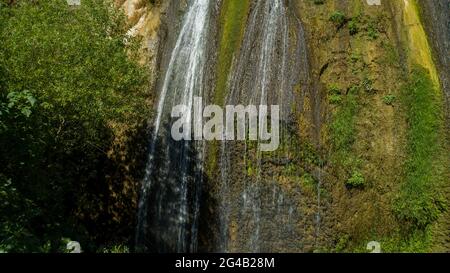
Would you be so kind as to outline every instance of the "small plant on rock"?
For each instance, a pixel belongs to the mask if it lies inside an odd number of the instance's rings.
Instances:
[[[347,19],[345,15],[340,11],[334,11],[336,12],[332,13],[329,19],[330,21],[334,23],[337,28],[338,29],[342,28],[342,27],[347,21]]]
[[[384,96],[383,98],[383,102],[387,105],[393,105],[394,102],[396,98],[397,97],[391,94],[388,95]]]
[[[358,187],[362,187],[365,185],[365,181],[364,177],[361,172],[357,171],[353,171],[353,173],[351,177],[346,181],[346,185],[349,187],[355,188]]]

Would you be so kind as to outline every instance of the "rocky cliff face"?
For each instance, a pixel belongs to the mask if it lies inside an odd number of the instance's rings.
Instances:
[[[128,19],[130,26],[129,35],[135,37],[142,37],[142,62],[143,62],[149,65],[150,75],[153,80],[151,83],[152,86],[157,78],[158,69],[157,67],[160,42],[160,37],[159,33],[161,25],[161,17],[167,8],[167,7],[158,1],[152,1],[134,0],[123,0],[121,1],[116,1],[116,4],[123,9]]]
[[[364,251],[368,241],[380,241],[387,251],[426,251],[432,246],[439,251],[448,251],[448,215],[444,213],[426,227],[433,233],[410,229],[411,236],[403,236],[405,222],[395,211],[395,202],[409,180],[407,162],[411,161],[411,122],[404,99],[404,90],[416,65],[425,68],[436,89],[434,96],[442,108],[448,93],[449,1],[379,1],[336,1],[285,0],[281,1],[217,0],[213,4],[207,55],[207,68],[205,97],[206,103],[227,104],[247,104],[262,101],[282,105],[282,137],[280,150],[273,153],[260,153],[256,143],[242,142],[232,144],[208,143],[206,147],[205,178],[200,206],[199,251],[298,252],[329,251]],[[131,25],[130,34],[143,37],[143,62],[147,63],[152,77],[152,98],[156,99],[189,1],[150,1],[129,0],[117,2],[125,10]],[[435,128],[443,147],[448,146],[448,126],[447,129]],[[444,170],[440,175],[448,189],[449,173]],[[448,168],[448,156],[439,166]],[[441,151],[436,151],[436,157],[441,157]]]

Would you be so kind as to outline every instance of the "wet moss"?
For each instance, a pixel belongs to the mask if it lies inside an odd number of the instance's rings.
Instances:
[[[417,4],[415,0],[404,0],[404,23],[408,29],[408,40],[409,54],[412,64],[416,63],[424,67],[429,70],[431,78],[434,84],[439,85],[439,79],[438,75],[432,56],[431,51],[424,28],[419,15],[419,9]]]
[[[222,106],[224,103],[226,93],[228,76],[231,68],[234,54],[238,51],[243,37],[248,14],[251,2],[248,0],[224,0],[221,13],[221,37],[218,58],[218,67],[217,82],[215,96],[215,103]]]
[[[445,208],[444,199],[439,190],[444,180],[444,170],[446,166],[441,136],[444,128],[444,118],[440,92],[433,83],[431,77],[423,67],[414,67],[412,72],[410,81],[405,87],[402,93],[401,102],[405,108],[408,125],[407,140],[407,147],[408,159],[405,164],[406,172],[405,180],[398,198],[395,203],[394,209],[398,218],[408,224],[407,226],[414,228],[422,229],[437,220],[440,214]]]
[[[223,0],[220,16],[220,42],[218,56],[216,88],[213,96],[215,105],[224,105],[228,86],[227,85],[228,79],[232,65],[233,57],[238,51],[240,47],[244,33],[248,14],[251,2],[250,0]],[[208,159],[208,171],[211,175],[217,167],[217,160],[220,143],[215,141],[211,144]]]

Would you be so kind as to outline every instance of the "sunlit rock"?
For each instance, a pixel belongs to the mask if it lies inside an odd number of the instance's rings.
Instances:
[[[77,6],[81,5],[81,0],[67,0],[68,5],[71,6]]]
[[[381,5],[381,0],[366,0],[367,4],[371,6],[377,5]]]

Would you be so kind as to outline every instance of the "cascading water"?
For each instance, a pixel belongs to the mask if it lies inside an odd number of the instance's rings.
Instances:
[[[303,57],[302,50],[306,47],[302,31],[299,32],[294,47],[289,40],[289,15],[284,0],[254,1],[249,17],[239,55],[234,61],[233,70],[230,76],[227,103],[231,105],[280,105],[282,124],[286,124],[290,117],[293,95],[292,84],[295,79],[289,68],[290,65],[307,69],[306,61],[302,63],[298,60]],[[286,218],[288,222],[295,221],[294,214],[296,209],[284,198],[283,193],[279,188],[275,177],[267,179],[267,172],[263,176],[262,155],[259,147],[261,143],[256,143],[256,156],[252,158],[249,147],[253,144],[245,142],[244,148],[235,143],[223,142],[221,151],[220,164],[222,173],[221,178],[221,197],[219,251],[230,251],[234,248],[228,243],[230,222],[232,217],[238,217],[245,229],[250,230],[246,241],[233,249],[255,252],[266,251],[271,248],[271,242],[266,238],[261,238],[261,233],[275,234],[280,237],[293,232],[292,226],[280,227],[276,228],[264,226],[262,221],[277,221],[266,217],[270,214],[279,215]],[[236,164],[232,158],[236,155],[236,150],[244,151],[244,167],[238,168],[244,173],[239,175],[244,177],[238,212],[232,214],[234,202],[229,199],[229,193],[230,183],[234,183],[236,179],[230,173],[236,173]],[[271,200],[262,199],[263,192],[269,191],[273,192]],[[273,186],[267,188],[268,179]],[[298,49],[290,52],[290,47]],[[266,246],[261,247],[262,240]],[[254,171],[256,175],[248,175]],[[252,164],[256,165],[253,170]],[[263,184],[261,178],[265,179]]]
[[[172,51],[165,75],[160,94],[150,142],[149,156],[142,187],[138,208],[138,221],[136,235],[136,249],[143,251],[153,250],[163,252],[195,252],[197,247],[197,237],[200,191],[202,180],[203,143],[199,141],[174,142],[170,136],[170,114],[174,105],[185,105],[189,110],[186,120],[192,122],[193,100],[194,96],[202,96],[204,88],[204,72],[210,4],[210,0],[191,0],[188,9],[183,21],[175,46]],[[150,250],[147,245],[152,245]]]
[[[192,0],[185,15],[182,26],[168,61],[165,75],[161,82],[161,89],[150,144],[149,156],[139,204],[136,238],[136,249],[142,251],[175,252],[195,252],[197,248],[197,236],[201,185],[203,181],[203,160],[205,145],[201,141],[177,142],[170,137],[170,112],[173,106],[183,104],[193,110],[193,96],[200,96],[208,90],[205,67],[207,51],[206,39],[210,34],[208,28],[213,0]],[[282,149],[268,157],[260,149],[261,142],[222,142],[219,163],[221,173],[219,195],[222,199],[219,203],[219,229],[215,249],[220,252],[237,251],[257,252],[284,249],[298,250],[302,248],[301,238],[303,234],[298,224],[303,215],[297,204],[301,194],[298,188],[287,191],[279,180],[280,168],[272,166],[289,164],[290,151]],[[286,0],[263,0],[252,2],[251,8],[240,49],[234,60],[228,82],[226,102],[232,105],[280,105],[281,142],[289,142],[293,138],[288,125],[294,122],[292,105],[303,98],[295,99],[294,86],[300,85],[302,90],[307,90],[309,71],[304,33],[300,21],[288,11]],[[244,160],[234,160],[244,154]],[[191,122],[192,114],[186,118]],[[238,239],[235,234],[243,234]]]

